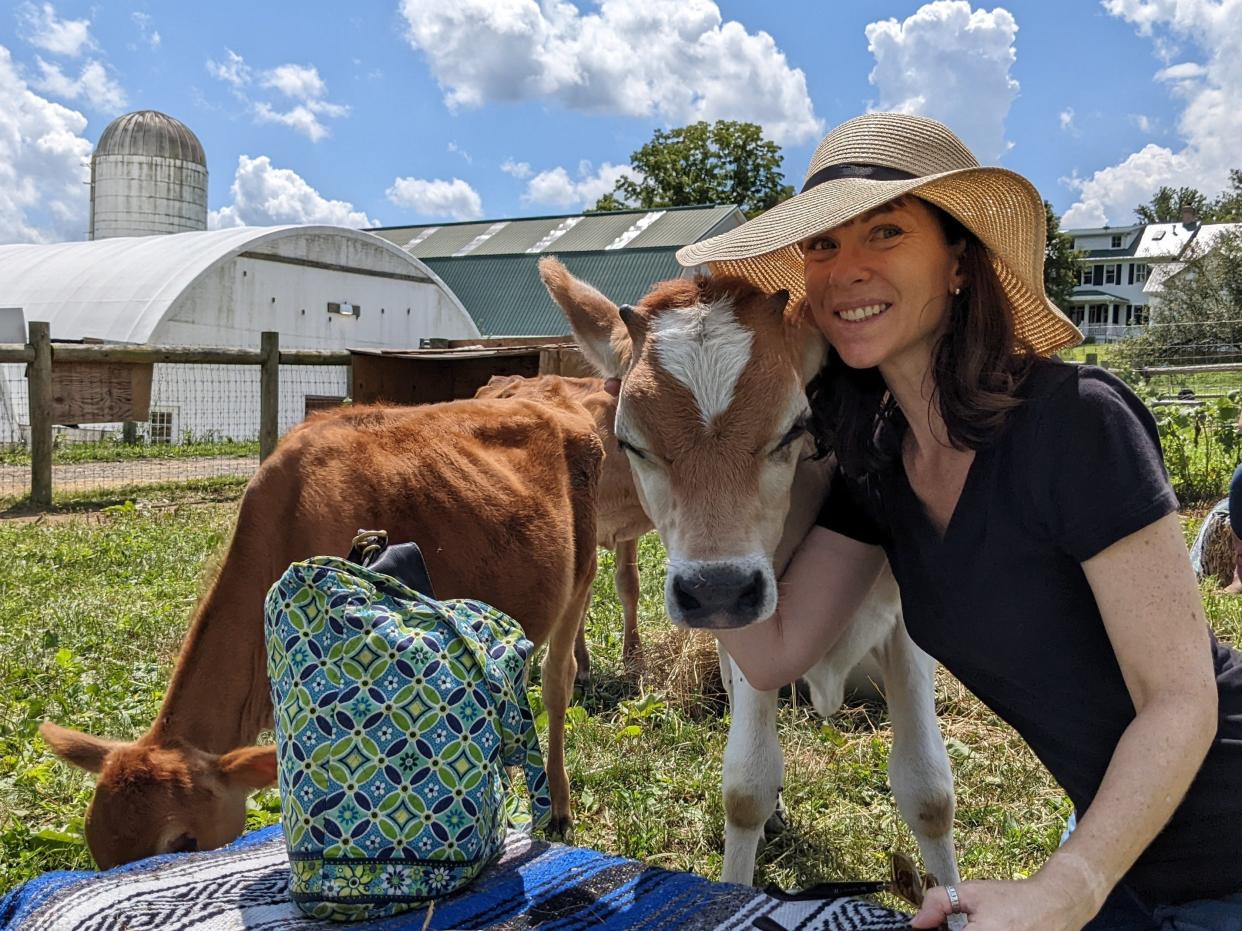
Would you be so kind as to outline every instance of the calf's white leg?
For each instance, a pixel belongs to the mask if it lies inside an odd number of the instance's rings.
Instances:
[[[723,764],[723,794],[726,820],[724,861],[721,878],[725,882],[749,884],[753,881],[756,854],[766,821],[776,808],[783,777],[783,756],[777,737],[777,691],[761,692],[751,687],[740,670],[732,663],[722,646],[720,650],[721,665],[730,699],[731,721]]]
[[[883,671],[886,697],[893,729],[893,743],[889,758],[889,781],[900,811],[916,837],[926,871],[934,875],[941,884],[953,884],[960,880],[955,854],[952,829],[955,807],[954,783],[950,763],[936,717],[934,702],[935,661],[914,644],[899,617],[887,640],[874,651]]]

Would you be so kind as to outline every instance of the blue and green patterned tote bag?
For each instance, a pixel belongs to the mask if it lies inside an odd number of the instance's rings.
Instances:
[[[291,866],[291,896],[303,912],[318,918],[357,920],[390,916],[460,889],[499,853],[514,812],[506,766],[523,767],[534,824],[541,828],[550,813],[546,777],[526,693],[526,662],[533,648],[513,619],[482,603],[466,600],[440,601],[417,592],[396,579],[337,557],[318,557],[292,565],[268,592],[265,608],[268,663],[275,717],[282,819]]]

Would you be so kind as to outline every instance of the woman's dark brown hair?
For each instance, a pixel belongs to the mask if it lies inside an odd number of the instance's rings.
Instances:
[[[934,390],[929,403],[938,405],[946,426],[950,443],[956,448],[978,450],[990,444],[1003,429],[1008,413],[1021,403],[1015,392],[1037,358],[1031,348],[1018,342],[1013,328],[1013,309],[998,278],[986,247],[953,217],[928,202],[950,245],[963,244],[960,266],[965,282],[960,295],[951,297],[946,328],[933,350],[932,367]],[[825,366],[808,387],[811,415],[810,429],[820,455],[834,453],[846,475],[856,478],[891,467],[899,457],[906,421],[877,369],[850,369],[831,347]]]

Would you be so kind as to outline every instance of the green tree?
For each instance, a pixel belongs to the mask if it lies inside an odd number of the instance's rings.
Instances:
[[[1242,222],[1242,170],[1232,169],[1230,173],[1230,187],[1216,196],[1208,206],[1205,216],[1205,222]]]
[[[1137,365],[1168,364],[1190,364],[1202,361],[1231,361],[1242,353],[1242,229],[1224,231],[1214,239],[1210,249],[1191,247],[1180,261],[1182,268],[1164,281],[1162,289],[1153,301],[1150,325],[1138,336],[1125,342],[1127,353]]]
[[[1183,187],[1176,189],[1162,185],[1147,204],[1140,205],[1135,208],[1135,213],[1140,223],[1164,223],[1181,221],[1183,207],[1191,207],[1199,217],[1204,216],[1207,208],[1207,199],[1199,190],[1189,187]]]
[[[1049,201],[1045,200],[1046,220],[1046,238],[1044,272],[1045,289],[1052,302],[1062,308],[1068,308],[1073,290],[1079,281],[1079,252],[1074,249],[1073,238],[1060,230],[1060,220]]]
[[[793,188],[783,183],[781,148],[776,143],[763,138],[761,127],[751,123],[720,120],[712,124],[701,122],[670,130],[655,130],[652,140],[630,155],[630,161],[639,176],[620,178],[613,191],[594,205],[596,210],[615,209],[619,206],[650,208],[704,204],[737,204],[749,218],[793,195]]]

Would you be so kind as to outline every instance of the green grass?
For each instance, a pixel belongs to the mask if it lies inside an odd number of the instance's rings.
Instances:
[[[69,464],[93,462],[115,462],[141,460],[169,460],[218,457],[257,457],[259,453],[259,441],[200,441],[177,444],[145,443],[126,444],[115,438],[89,442],[60,442],[53,447],[53,464]],[[30,449],[26,447],[7,447],[0,450],[0,465],[28,465],[31,461]]]
[[[200,502],[203,492],[164,492],[104,511],[0,523],[0,787],[0,891],[47,870],[90,866],[79,832],[92,781],[54,759],[36,733],[44,717],[110,737],[132,739],[152,720],[207,562],[229,533],[236,501]],[[640,683],[627,678],[621,666],[621,621],[606,555],[588,619],[594,678],[571,722],[568,763],[574,791],[577,843],[716,878],[721,866],[723,823],[719,768],[728,727],[717,684],[710,684],[714,659],[705,642],[673,633],[663,614],[660,543],[648,536],[639,550],[643,574],[641,625],[650,663]],[[885,709],[875,704],[853,704],[823,727],[804,704],[785,702],[778,723],[787,762],[785,791],[790,829],[762,852],[755,882],[801,886],[819,879],[884,877],[891,848],[917,849],[888,791],[885,767],[891,734]],[[958,795],[957,843],[965,876],[995,878],[1025,875],[1035,869],[1056,843],[1069,805],[1016,735],[942,673],[938,702],[955,769]],[[1204,594],[1212,624],[1229,640],[1242,641],[1242,600]],[[251,826],[274,821],[277,801],[270,791],[260,796],[251,813]],[[704,673],[708,694],[698,693],[687,670]]]

